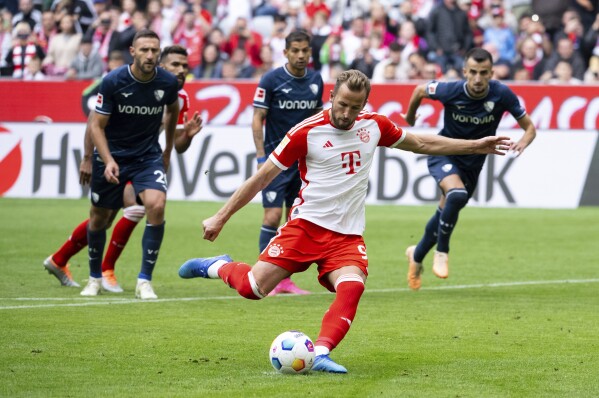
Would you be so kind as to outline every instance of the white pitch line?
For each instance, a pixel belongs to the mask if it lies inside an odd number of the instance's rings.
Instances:
[[[13,301],[77,301],[79,302],[63,303],[16,305],[12,305],[0,306],[0,310],[23,309],[53,308],[62,307],[78,307],[108,305],[137,304],[144,304],[174,302],[243,299],[238,296],[211,296],[209,297],[199,297],[177,298],[150,300],[143,300],[128,298],[109,297],[93,298],[28,298],[24,297],[18,298],[0,298],[0,302]],[[495,283],[463,285],[451,285],[420,288],[421,291],[437,291],[444,290],[467,289],[493,288],[523,286],[540,285],[574,284],[599,283],[599,279],[578,279],[534,281],[501,282]],[[407,288],[393,288],[391,289],[366,289],[365,294],[397,292],[410,292],[411,290]],[[299,295],[292,294],[275,296],[275,298],[296,297]],[[318,292],[311,295],[320,295],[331,294],[330,292]]]

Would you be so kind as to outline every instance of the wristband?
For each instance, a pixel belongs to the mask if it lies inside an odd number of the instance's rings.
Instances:
[[[265,163],[265,162],[267,159],[266,155],[261,157],[257,157],[256,160],[257,164],[260,164]]]

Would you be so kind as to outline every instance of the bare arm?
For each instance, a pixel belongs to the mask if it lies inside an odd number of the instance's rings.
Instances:
[[[100,114],[95,111],[91,113],[90,133],[92,141],[105,165],[104,176],[108,182],[118,184],[119,171],[119,167],[118,165],[112,156],[109,149],[105,133],[105,128],[109,119],[109,115]]]
[[[83,157],[80,164],[80,184],[85,185],[89,184],[91,180],[92,163],[91,161],[93,153],[94,145],[92,141],[91,134],[91,127],[92,113],[96,113],[93,109],[90,113],[86,126],[84,137],[84,150]]]
[[[213,216],[203,221],[204,239],[214,241],[218,236],[228,219],[257,195],[256,194],[265,188],[282,170],[274,164],[271,160],[267,160],[258,171],[258,172],[244,182],[233,194],[221,209]]]
[[[529,146],[536,137],[536,129],[532,121],[528,115],[527,115],[518,120],[519,125],[524,131],[523,135],[518,142],[512,144],[510,149],[517,157]]]
[[[426,84],[422,84],[417,86],[414,90],[410,99],[407,112],[405,114],[401,113],[400,116],[403,117],[410,126],[414,126],[415,122],[418,117],[416,113],[423,99],[429,97],[426,93]]]
[[[189,147],[191,143],[193,138],[196,134],[200,132],[203,127],[203,121],[200,116],[199,112],[196,111],[190,120],[187,120],[187,116],[185,113],[183,116],[184,124],[184,128],[177,128],[175,132],[175,140],[174,145],[177,153],[182,153],[186,151]]]
[[[408,133],[404,140],[396,146],[396,148],[422,154],[439,155],[455,155],[478,154],[488,154],[505,155],[505,151],[509,150],[512,143],[508,137],[490,136],[475,140],[454,139],[432,134],[416,134]]]
[[[264,121],[268,113],[268,109],[261,108],[255,107],[254,110],[251,127],[252,127],[253,138],[256,150],[256,157],[260,158],[265,156],[264,141],[264,134],[263,129]],[[259,168],[261,165],[259,163]]]
[[[165,147],[163,151],[163,159],[165,171],[169,171],[168,170],[170,163],[170,156],[173,148],[174,142],[175,132],[177,124],[179,111],[179,103],[177,99],[176,101],[166,107],[166,110],[164,118],[165,134],[166,141],[165,143]]]

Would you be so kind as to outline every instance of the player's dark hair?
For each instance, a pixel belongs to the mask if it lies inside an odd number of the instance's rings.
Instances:
[[[357,92],[366,91],[366,99],[368,99],[369,94],[371,90],[371,86],[370,82],[368,78],[365,74],[358,70],[351,69],[341,73],[337,78],[333,91],[333,95],[336,95],[341,85],[345,84],[350,91]]]
[[[296,42],[308,42],[309,45],[311,45],[311,36],[304,30],[296,30],[290,33],[289,33],[285,39],[285,47],[286,49],[290,49],[291,45],[291,43]]]
[[[179,45],[171,45],[173,46],[168,46],[163,49],[161,53],[159,63],[163,63],[168,55],[172,54],[176,54],[180,55],[187,56],[187,50],[183,47]]]
[[[133,45],[134,45],[137,40],[141,38],[153,38],[159,41],[160,41],[160,39],[158,35],[153,31],[148,29],[142,29],[135,34],[132,41]]]
[[[492,56],[488,51],[481,48],[476,47],[471,49],[465,54],[464,60],[465,62],[469,59],[471,58],[478,63],[484,62],[488,60],[492,65],[493,61]]]

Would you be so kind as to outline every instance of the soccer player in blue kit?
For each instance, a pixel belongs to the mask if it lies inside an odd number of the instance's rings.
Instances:
[[[164,233],[164,216],[167,186],[166,174],[169,164],[179,112],[178,89],[177,77],[161,68],[157,68],[160,52],[160,40],[156,33],[150,30],[140,30],[134,37],[130,51],[134,63],[119,68],[109,73],[102,81],[95,109],[90,122],[90,134],[95,147],[92,166],[90,219],[88,229],[88,240],[90,279],[80,295],[95,296],[100,292],[102,277],[101,265],[106,239],[106,230],[123,204],[123,192],[128,181],[132,183],[136,195],[141,199],[146,211],[147,221],[142,240],[142,263],[136,287],[136,297],[143,299],[157,299],[151,284],[152,273],[157,260]],[[164,113],[166,144],[163,152],[158,141]]]
[[[323,81],[320,74],[307,68],[311,53],[311,38],[305,31],[293,31],[286,37],[284,54],[288,61],[285,65],[268,72],[262,77],[256,89],[253,103],[254,109],[252,128],[258,166],[260,168],[273,150],[277,147],[288,131],[295,125],[322,110]],[[259,237],[259,247],[260,253],[266,248],[271,239],[275,236],[283,215],[283,204],[288,212],[299,193],[301,182],[297,162],[294,165],[275,178],[262,192],[262,199],[264,214]],[[272,290],[271,295],[282,293],[309,294],[309,292],[298,287],[287,277]]]
[[[417,86],[411,97],[407,113],[402,115],[409,125],[413,126],[417,117],[416,111],[424,97],[440,101],[444,106],[444,126],[439,134],[450,138],[477,139],[487,136],[495,135],[503,114],[508,111],[516,120],[525,133],[518,141],[511,144],[510,150],[514,156],[519,156],[535,138],[536,130],[534,125],[514,93],[505,85],[495,80],[491,80],[493,73],[492,55],[481,48],[475,48],[466,53],[463,71],[465,80],[452,82],[443,82],[433,81]],[[442,192],[438,208],[426,225],[424,234],[418,245],[407,247],[406,254],[408,261],[408,284],[411,289],[418,290],[421,285],[422,263],[427,253],[436,245],[432,271],[438,278],[447,278],[449,273],[448,255],[450,238],[457,222],[460,210],[465,206],[475,190],[480,172],[486,159],[486,155],[452,155],[450,156],[429,156],[428,161],[429,172],[436,180]]]

